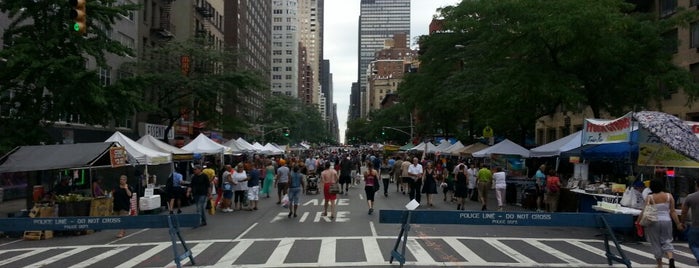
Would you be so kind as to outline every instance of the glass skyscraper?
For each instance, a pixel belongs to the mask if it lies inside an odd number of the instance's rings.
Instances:
[[[369,64],[374,58],[376,52],[384,48],[384,42],[388,39],[392,39],[395,33],[405,33],[407,37],[406,41],[409,48],[410,36],[410,0],[361,0],[360,15],[359,22],[358,55],[359,59],[358,74],[359,91],[360,96],[366,90],[367,80],[367,69]],[[361,109],[362,103],[352,103],[352,109]],[[350,111],[350,115],[362,114],[358,111]]]

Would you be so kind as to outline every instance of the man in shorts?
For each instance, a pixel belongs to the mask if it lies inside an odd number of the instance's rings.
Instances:
[[[354,162],[351,157],[348,155],[340,161],[340,173],[339,180],[341,191],[344,187],[344,192],[339,192],[342,194],[344,193],[346,196],[348,193],[348,189],[350,185],[352,182],[352,172],[355,166],[354,167]]]

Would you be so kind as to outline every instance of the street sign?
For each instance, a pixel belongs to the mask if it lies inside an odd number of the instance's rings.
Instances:
[[[118,229],[166,228],[169,228],[168,215],[142,215],[140,216],[124,216],[102,217],[69,217],[47,218],[14,218],[0,219],[0,230],[5,232],[35,230],[95,230]],[[170,216],[177,217],[180,227],[195,227],[200,225],[200,216],[197,214],[179,214]]]

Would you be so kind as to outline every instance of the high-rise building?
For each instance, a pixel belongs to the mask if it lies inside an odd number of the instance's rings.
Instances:
[[[309,67],[311,77],[310,82],[310,88],[305,89],[310,95],[310,101],[306,101],[306,96],[299,96],[305,103],[310,104],[319,105],[320,88],[319,77],[320,57],[319,59],[320,49],[320,24],[318,20],[318,0],[298,0],[299,5],[298,12],[298,34],[300,43],[306,50],[306,60],[305,65]]]
[[[384,48],[384,40],[392,38],[395,33],[404,33],[406,36],[406,46],[409,47],[410,33],[410,0],[361,0],[359,23],[358,65],[358,81],[360,94],[365,95],[367,86],[367,71],[369,64],[374,58],[376,52]],[[355,115],[360,116],[368,106],[362,103],[356,103],[352,102],[349,109],[360,109],[357,111],[350,111],[350,118],[353,120]],[[358,96],[353,96],[352,100],[356,99],[361,100],[366,98]]]
[[[271,86],[272,94],[278,94],[295,97],[298,97],[298,50],[298,14],[298,1],[294,0],[272,0],[272,44],[271,48],[272,52],[271,75]]]
[[[237,64],[241,69],[254,71],[260,75],[264,81],[270,81],[271,46],[272,0],[242,0],[238,1],[224,1],[224,40],[225,46],[233,49],[239,53]],[[248,119],[249,123],[257,122],[258,118],[262,115],[264,107],[264,99],[269,95],[269,90],[259,91],[254,90],[246,94],[241,94],[234,99],[246,102],[244,106],[227,103],[224,107],[224,116],[232,116]]]

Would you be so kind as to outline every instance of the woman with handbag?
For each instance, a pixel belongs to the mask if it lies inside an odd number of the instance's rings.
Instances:
[[[367,214],[371,215],[374,209],[373,209],[375,193],[378,189],[379,185],[378,172],[373,168],[373,164],[371,161],[367,161],[366,164],[367,171],[363,174],[365,179],[364,178],[365,186],[365,192],[369,209]]]
[[[673,229],[672,220],[676,223],[679,230],[683,230],[684,226],[680,222],[675,210],[675,201],[670,193],[665,192],[663,181],[659,180],[652,180],[650,184],[650,188],[652,192],[646,199],[646,203],[636,223],[644,226],[644,231],[646,239],[651,245],[651,250],[656,260],[658,268],[662,268],[663,264],[662,260],[663,254],[669,259],[669,268],[675,268],[673,254],[674,248],[672,244],[673,238]]]

